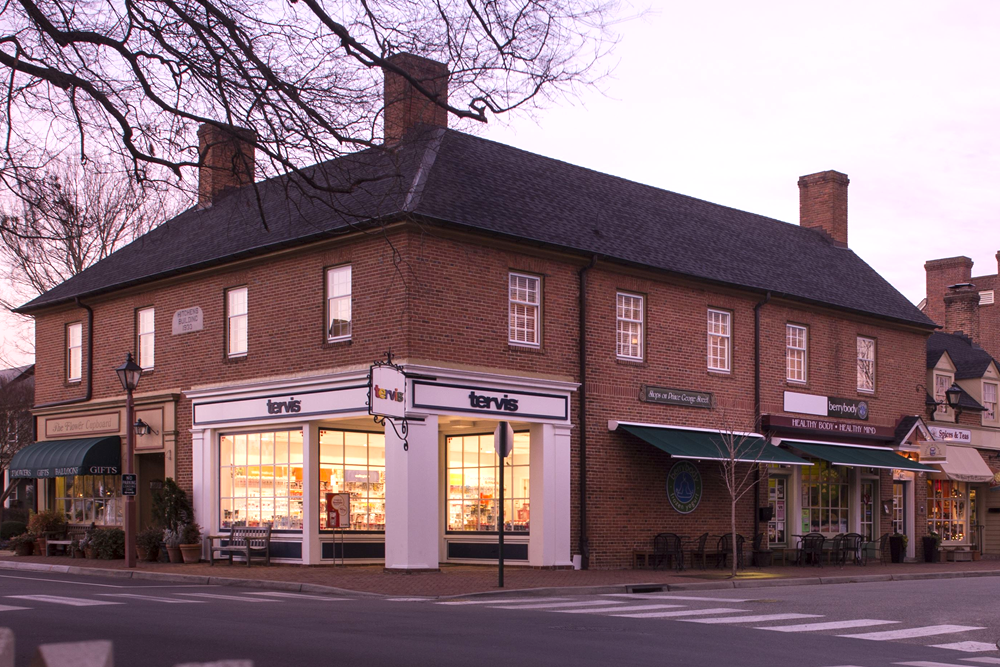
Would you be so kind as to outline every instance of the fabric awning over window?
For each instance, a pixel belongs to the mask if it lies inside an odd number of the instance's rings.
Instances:
[[[119,435],[94,438],[36,442],[18,451],[13,457],[9,466],[11,479],[26,478],[30,479],[93,474],[121,474],[121,441]]]
[[[888,449],[839,445],[831,443],[818,443],[782,440],[780,445],[791,447],[807,455],[827,461],[834,465],[880,468],[933,473],[935,469],[908,459]]]
[[[728,460],[730,443],[735,451],[737,461],[751,463],[770,463],[790,465],[809,465],[809,462],[775,446],[768,444],[766,440],[758,436],[733,436],[727,433],[683,430],[666,427],[645,426],[618,424],[618,428],[634,435],[676,458],[703,460]]]
[[[943,473],[936,473],[933,477],[946,477],[955,481],[974,482],[989,482],[994,480],[994,474],[977,450],[970,447],[959,446],[949,443],[947,450],[947,461],[933,464],[941,469]]]

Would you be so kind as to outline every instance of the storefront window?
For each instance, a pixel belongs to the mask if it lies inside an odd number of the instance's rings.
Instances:
[[[81,476],[55,477],[55,508],[65,512],[68,522],[76,524],[123,525],[123,512],[122,501],[119,495],[119,475],[85,475]]]
[[[965,540],[966,513],[968,505],[967,500],[967,484],[963,482],[957,482],[949,480],[932,480],[928,479],[927,510],[928,531],[938,533],[943,541],[961,541]]]
[[[499,461],[494,449],[493,434],[487,435],[453,436],[446,438],[447,462],[447,518],[449,531],[497,531],[497,503],[499,492],[497,484]],[[529,525],[529,433],[515,433],[512,453],[504,462],[504,492],[505,496],[504,523],[505,532],[528,532]]]
[[[848,469],[843,466],[833,466],[825,461],[815,461],[811,466],[802,468],[802,530],[806,532],[817,532],[830,535],[847,532],[850,507],[850,499],[848,477]]]
[[[220,522],[222,527],[243,526],[257,526],[270,523],[274,529],[301,530],[303,515],[302,475],[303,457],[303,436],[301,430],[225,435],[220,437]]]
[[[786,529],[787,493],[787,477],[769,477],[768,484],[769,504],[772,509],[772,517],[768,524],[768,544],[787,545]]]
[[[904,504],[905,486],[903,482],[895,481],[893,484],[893,504],[892,523],[893,533],[898,534],[905,534],[905,517]]]
[[[383,433],[350,432],[320,429],[320,530],[332,527],[332,520],[328,520],[328,509],[332,509],[333,493],[350,493],[350,517],[347,529],[385,531],[385,439]]]

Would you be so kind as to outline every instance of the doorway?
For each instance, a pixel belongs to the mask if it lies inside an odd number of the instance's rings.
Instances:
[[[159,488],[163,483],[165,471],[164,453],[144,453],[136,456],[138,463],[138,527],[139,531],[152,524],[152,504],[154,488]]]

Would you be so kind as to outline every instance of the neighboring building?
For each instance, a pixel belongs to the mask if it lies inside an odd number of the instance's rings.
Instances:
[[[623,567],[659,533],[726,533],[730,505],[714,460],[727,434],[745,431],[743,459],[762,462],[759,485],[737,507],[740,533],[770,532],[772,545],[794,547],[794,534],[858,531],[873,538],[892,529],[893,469],[919,476],[928,469],[893,452],[914,450],[919,429],[896,433],[901,423],[924,412],[922,354],[934,324],[847,247],[847,176],[831,171],[800,178],[801,227],[601,174],[451,130],[400,78],[389,75],[386,121],[398,143],[317,167],[316,175],[336,189],[348,178],[368,181],[337,196],[335,211],[319,202],[322,197],[275,178],[248,188],[250,169],[233,169],[235,155],[252,164],[253,147],[219,128],[203,127],[200,204],[19,309],[36,317],[39,449],[86,437],[120,449],[124,396],[112,369],[132,350],[147,370],[136,395],[137,416],[152,429],[137,440],[140,489],[168,475],[193,493],[198,521],[211,533],[239,524],[273,523],[275,558],[304,563],[384,561],[389,569],[427,569],[445,562],[484,562],[496,557],[498,465],[491,436],[500,420],[512,422],[516,435],[505,483],[507,561],[543,567],[568,567],[577,555],[592,567]],[[406,451],[394,427],[374,425],[367,408],[369,365],[391,350],[408,375],[405,386],[380,388],[403,393],[409,428]],[[116,475],[71,477],[48,470],[42,493],[49,503],[70,508],[70,489],[104,489],[82,520],[117,521]],[[429,61],[401,55],[400,61],[446,94],[447,69]],[[343,539],[330,528],[337,493],[350,493],[351,507]],[[911,488],[900,529],[910,533],[911,556],[921,534]],[[117,469],[121,455],[94,461],[96,468]],[[771,504],[775,516],[763,526],[757,507]]]
[[[17,484],[9,484],[7,470],[11,458],[16,452],[34,441],[34,428],[31,410],[34,403],[34,364],[20,367],[0,370],[0,483],[0,517],[2,517],[2,508],[8,507],[24,511],[34,507],[34,485],[24,482]]]
[[[970,330],[966,333],[994,358],[1000,358],[1000,303],[996,302],[1000,291],[1000,282],[997,274],[972,276],[973,260],[965,256],[928,260],[925,264],[926,280],[926,298],[922,305],[923,311],[934,321],[940,324],[945,324],[945,299],[953,285],[969,285],[980,295],[977,304],[977,317],[968,323]],[[1000,251],[995,255],[1000,265]],[[972,303],[967,301],[967,306]]]

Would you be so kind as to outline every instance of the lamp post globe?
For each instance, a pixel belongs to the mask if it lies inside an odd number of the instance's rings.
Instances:
[[[952,384],[950,388],[946,392],[946,399],[949,406],[953,408],[957,408],[959,404],[963,390],[956,384]]]
[[[132,354],[128,352],[125,363],[115,369],[124,390],[128,393],[134,392],[138,384],[142,374],[142,369],[133,359]]]
[[[135,421],[133,394],[138,384],[142,374],[142,369],[133,359],[132,354],[128,353],[125,362],[115,370],[126,393],[126,448],[125,473],[129,475],[133,474],[135,444],[134,440],[135,434],[133,425]],[[134,495],[124,496],[125,512],[125,559],[127,568],[136,568],[136,507]]]

